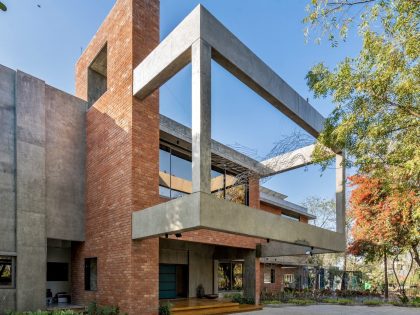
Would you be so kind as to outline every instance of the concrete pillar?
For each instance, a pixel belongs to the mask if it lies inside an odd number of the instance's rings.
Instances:
[[[204,41],[199,38],[192,46],[192,55],[191,59],[192,67],[192,192],[198,192],[211,193],[211,100],[211,47]]]
[[[345,229],[346,215],[345,210],[346,206],[345,187],[345,181],[346,177],[345,170],[345,164],[344,153],[336,154],[336,231],[340,233],[345,233]]]
[[[259,283],[260,275],[260,262],[256,255],[256,250],[251,250],[245,254],[244,259],[244,273],[243,290],[243,294],[245,298],[250,298],[255,300],[255,304],[259,304],[260,296],[260,281]]]
[[[17,264],[16,273],[16,285],[17,311],[44,309],[46,305],[45,295],[46,291],[46,260],[47,256],[46,219],[46,207],[45,196],[46,192],[45,159],[46,155],[45,144],[45,82],[18,71],[16,75],[16,216],[17,220],[16,231]]]

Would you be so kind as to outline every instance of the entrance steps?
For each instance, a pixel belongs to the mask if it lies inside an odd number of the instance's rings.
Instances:
[[[226,314],[231,314],[244,312],[261,310],[263,306],[255,305],[242,305],[238,303],[230,302],[218,302],[220,303],[215,303],[199,305],[192,305],[188,306],[176,305],[173,306],[171,314],[176,315],[203,315]]]

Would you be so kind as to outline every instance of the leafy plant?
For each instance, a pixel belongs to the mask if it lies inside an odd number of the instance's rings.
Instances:
[[[288,299],[288,303],[299,305],[305,305],[314,304],[315,302],[315,301],[308,299],[290,299],[289,301]]]
[[[371,306],[378,306],[383,304],[383,302],[379,300],[364,300],[363,303],[364,305]]]
[[[3,11],[7,11],[7,9],[6,5],[2,2],[0,2],[0,10]]]
[[[159,306],[159,315],[171,315],[172,304],[171,304],[168,302],[164,304]]]

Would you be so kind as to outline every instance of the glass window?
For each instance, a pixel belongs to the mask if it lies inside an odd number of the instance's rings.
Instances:
[[[14,266],[13,262],[13,257],[5,256],[0,256],[0,288],[8,288],[13,286]]]
[[[86,258],[85,261],[85,290],[90,291],[96,291],[97,289],[97,258],[95,257],[93,258]]]
[[[287,287],[292,287],[294,286],[295,278],[294,274],[284,274],[284,285]]]
[[[47,281],[68,281],[69,269],[69,264],[67,263],[53,262],[48,262],[47,265]]]
[[[159,167],[159,191],[161,196],[169,198],[178,198],[192,192],[192,163],[189,157],[170,148],[163,144],[160,148]],[[216,197],[242,204],[248,204],[248,184],[232,175],[227,175],[224,170],[217,169],[211,169],[211,191]]]
[[[290,215],[284,214],[282,212],[281,216],[287,219],[294,221],[299,221],[299,217],[295,217]]]
[[[264,283],[268,284],[273,283],[275,283],[275,269],[266,269],[264,272]]]
[[[218,268],[218,286],[219,290],[223,291],[238,290],[243,290],[243,262],[220,262]]]

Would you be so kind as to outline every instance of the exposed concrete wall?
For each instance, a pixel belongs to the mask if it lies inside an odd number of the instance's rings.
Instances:
[[[45,86],[46,134],[46,190],[47,238],[80,241],[84,241],[84,193],[85,171],[85,113],[87,106],[86,102],[52,87]]]
[[[15,108],[15,102],[14,98],[15,90],[15,71],[0,65],[0,218],[0,252],[16,252],[15,232],[16,228],[15,199]],[[0,296],[1,301],[3,294],[7,294],[1,290]]]
[[[17,309],[21,311],[45,308],[46,276],[46,240],[45,165],[45,82],[18,71],[16,75],[16,192],[17,196],[16,201],[17,231],[16,229],[17,253],[16,287],[17,291]]]
[[[28,310],[45,308],[45,302],[47,249],[47,237],[70,240],[84,240],[84,195],[85,115],[86,103],[72,96],[48,86],[41,80],[19,71],[15,71],[0,65],[0,235],[0,255],[16,256],[15,289],[0,289],[1,310],[9,309]]]

